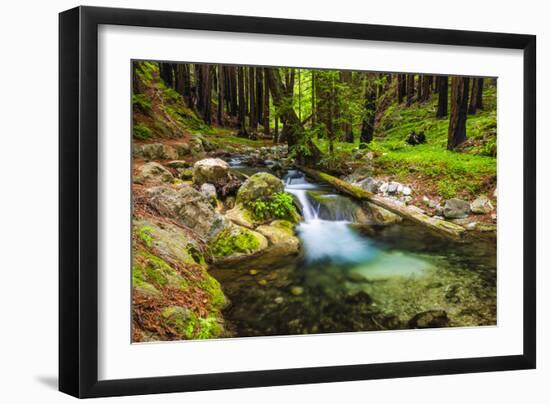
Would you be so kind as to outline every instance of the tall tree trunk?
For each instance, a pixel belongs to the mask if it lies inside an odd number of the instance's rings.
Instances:
[[[170,63],[160,62],[159,65],[159,73],[161,78],[164,82],[167,87],[173,87],[174,84],[173,79],[173,69],[171,64]]]
[[[237,78],[236,67],[232,66],[228,66],[229,79],[230,97],[230,110],[232,116],[238,116],[239,111],[238,102]]]
[[[397,100],[400,105],[403,101],[405,97],[406,93],[406,75],[404,74],[398,74],[397,95]]]
[[[238,78],[237,76],[238,98],[238,112],[239,136],[246,136],[247,134],[245,122],[246,109],[245,88],[245,76],[244,67],[241,66],[237,67],[236,66]]]
[[[270,136],[270,100],[269,89],[268,76],[266,70],[267,69],[263,69],[264,80],[263,103],[263,121],[264,133],[266,136]]]
[[[291,105],[285,100],[285,94],[288,94],[289,90],[283,86],[278,68],[266,68],[268,78],[270,91],[273,102],[279,112],[284,125],[284,130],[286,133],[286,139],[289,149],[296,145],[303,140],[302,148],[298,149],[296,158],[300,164],[309,164],[318,162],[322,156],[320,151],[310,139],[304,139],[304,130],[303,126]]]
[[[446,116],[448,112],[448,76],[437,76],[438,88],[438,106],[436,114],[436,118],[441,118]]]
[[[248,87],[249,91],[249,120],[250,124],[249,125],[252,132],[255,132],[257,128],[256,104],[255,97],[255,67],[250,66],[248,71],[249,75]]]
[[[314,127],[317,121],[316,97],[316,87],[315,72],[313,69],[311,72],[311,111],[312,115],[311,122],[311,127]]]
[[[343,109],[344,119],[343,126],[344,138],[345,142],[352,143],[354,142],[353,133],[352,120],[352,116],[350,106],[348,102],[343,102]],[[341,82],[345,84],[348,91],[351,87],[352,77],[352,71],[341,71],[340,76]]]
[[[373,140],[375,120],[376,108],[376,90],[375,77],[373,73],[368,73],[366,82],[364,112],[361,130],[360,141],[362,143],[369,143]]]
[[[415,78],[414,74],[411,74],[407,75],[407,105],[411,105],[414,100],[415,92]]]
[[[257,66],[255,69],[256,85],[255,83],[256,93],[256,117],[257,123],[263,123],[263,102],[264,104],[263,90],[264,86],[263,81],[263,69]]]
[[[225,83],[223,67],[222,65],[218,65],[218,118],[218,124],[223,127],[224,123],[224,108],[225,96],[224,92],[225,88]]]
[[[175,77],[175,89],[178,93],[182,95],[184,101],[187,106],[191,106],[190,101],[190,80],[188,68],[188,64],[176,64]]]
[[[477,110],[482,108],[482,102],[483,82],[483,78],[473,78],[472,81],[470,101],[468,109],[468,114],[476,114]]]
[[[467,139],[466,128],[467,111],[468,105],[469,82],[469,78],[465,77],[453,76],[451,82],[451,110],[449,123],[447,149],[450,150],[454,150]]]
[[[422,78],[422,82],[421,101],[424,102],[429,101],[431,94],[431,87],[432,81],[431,76],[423,75]]]
[[[201,100],[201,110],[203,119],[209,126],[212,122],[211,107],[212,79],[212,66],[208,64],[203,64],[201,71],[201,90],[200,94]]]

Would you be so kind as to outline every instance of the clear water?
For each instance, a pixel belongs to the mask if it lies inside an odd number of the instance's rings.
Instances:
[[[296,257],[286,257],[279,262],[253,262],[254,267],[244,266],[228,269],[213,269],[212,274],[219,279],[231,302],[225,314],[234,336],[251,336],[380,330],[410,328],[409,320],[417,314],[429,310],[444,310],[447,314],[450,326],[479,326],[496,324],[496,244],[489,240],[473,240],[468,243],[456,243],[434,235],[415,225],[404,223],[387,227],[359,226],[353,223],[358,205],[348,197],[337,194],[331,189],[309,181],[299,171],[289,171],[283,180],[287,191],[295,196],[300,205],[304,219],[295,229],[302,243],[301,254]]]

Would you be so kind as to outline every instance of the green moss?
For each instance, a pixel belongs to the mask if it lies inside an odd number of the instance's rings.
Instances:
[[[137,234],[140,240],[143,241],[146,246],[151,247],[153,242],[152,229],[153,231],[152,227],[148,226],[143,226],[138,229]]]
[[[205,278],[200,284],[201,289],[205,290],[210,296],[210,311],[214,312],[224,307],[227,303],[227,299],[222,290],[221,286],[217,280],[213,277],[208,274],[205,274]]]
[[[184,291],[188,286],[188,283],[185,278],[181,277],[177,271],[161,258],[144,250],[138,250],[135,254],[134,258],[135,266],[140,273],[138,277],[145,281],[154,285],[164,286],[169,285],[178,287]]]
[[[255,235],[245,228],[236,230],[228,229],[221,232],[213,243],[212,252],[215,256],[222,257],[230,256],[235,253],[247,253],[256,250],[260,245],[258,240]]]
[[[198,318],[195,313],[181,306],[171,306],[164,309],[161,314],[164,320],[180,334],[184,335],[188,339],[194,338],[194,334],[200,323]]]
[[[199,329],[196,335],[195,339],[209,339],[217,337],[222,333],[223,329],[217,317],[213,315],[209,315],[208,317],[204,318],[199,318]]]
[[[140,123],[133,126],[133,136],[135,139],[142,140],[146,140],[152,138],[152,133],[151,129],[146,126],[145,125]]]

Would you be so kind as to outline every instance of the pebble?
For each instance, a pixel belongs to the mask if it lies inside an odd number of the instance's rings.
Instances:
[[[295,296],[299,296],[299,295],[303,294],[304,289],[302,287],[298,286],[293,286],[290,290],[291,294]]]

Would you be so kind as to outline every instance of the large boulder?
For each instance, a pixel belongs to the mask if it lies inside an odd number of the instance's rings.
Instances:
[[[460,219],[465,218],[469,215],[470,211],[470,204],[463,200],[456,198],[451,199],[447,200],[443,208],[443,216],[448,219]]]
[[[265,236],[270,241],[270,252],[273,254],[277,254],[283,257],[290,255],[295,255],[299,254],[300,242],[296,236],[293,229],[293,224],[285,220],[275,220],[269,225],[262,225],[257,227],[255,230]]]
[[[189,185],[184,185],[177,188],[165,186],[157,186],[146,190],[149,205],[159,212],[162,215],[173,219],[189,228],[202,238],[208,240],[214,238],[223,230],[227,227],[228,223],[224,217],[215,211],[209,199],[204,195]]]
[[[236,201],[238,203],[246,204],[260,200],[270,199],[275,193],[284,192],[284,187],[283,183],[280,179],[269,173],[261,172],[262,173],[257,173],[248,178],[242,185],[238,191]]]
[[[199,186],[205,183],[210,183],[217,187],[220,187],[229,182],[231,178],[229,166],[226,162],[218,158],[208,158],[206,159],[200,160],[195,163],[193,169],[193,182]]]
[[[219,233],[216,238],[211,241],[210,246],[210,250],[215,264],[220,265],[231,264],[245,260],[260,255],[262,251],[268,247],[268,242],[265,236],[257,232],[238,225],[232,224]]]
[[[143,184],[150,181],[168,182],[172,182],[174,178],[170,171],[160,164],[155,162],[149,162],[144,164],[137,168],[136,172],[137,171],[133,181],[139,184]]]
[[[178,158],[178,151],[174,147],[160,143],[151,143],[149,144],[134,145],[133,150],[134,157],[138,157],[147,160],[173,160]]]
[[[479,214],[487,214],[494,210],[494,208],[491,202],[487,196],[483,195],[482,195],[477,198],[470,204],[470,208],[472,212],[472,213]]]

